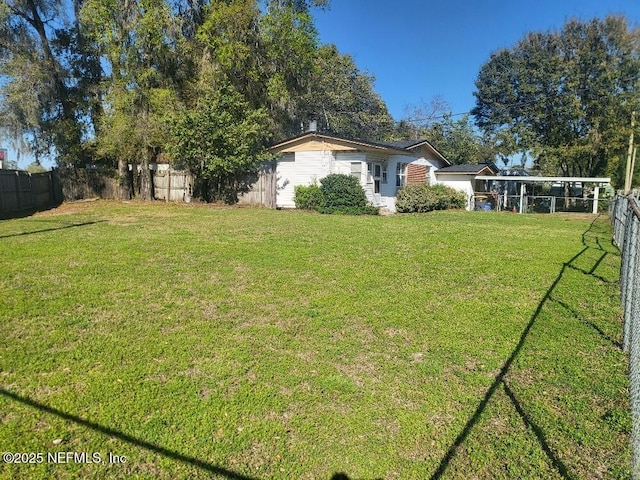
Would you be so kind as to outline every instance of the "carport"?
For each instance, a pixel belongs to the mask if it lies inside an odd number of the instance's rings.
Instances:
[[[474,178],[477,180],[491,182],[493,186],[491,194],[498,200],[496,209],[500,210],[500,205],[507,206],[509,197],[513,198],[513,195],[508,195],[508,184],[514,182],[519,184],[519,199],[517,209],[519,213],[523,213],[527,210],[527,205],[530,199],[548,199],[550,213],[555,213],[556,209],[556,203],[558,198],[569,198],[564,196],[550,195],[535,196],[526,194],[526,184],[561,184],[564,190],[568,186],[580,184],[583,188],[585,184],[590,184],[594,185],[593,192],[593,198],[587,199],[593,202],[591,213],[598,213],[598,204],[600,193],[600,189],[610,184],[612,178],[606,177],[555,177],[533,176],[503,176],[479,175]],[[495,188],[496,184],[502,186],[499,193]],[[585,200],[588,198],[584,197],[581,199]],[[572,197],[571,198],[578,199],[578,197]]]

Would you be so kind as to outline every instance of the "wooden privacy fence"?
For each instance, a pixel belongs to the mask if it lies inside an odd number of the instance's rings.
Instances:
[[[59,181],[54,172],[32,173],[14,170],[0,170],[0,214],[11,214],[24,211],[45,209],[56,205],[62,202],[62,194]]]
[[[109,170],[77,168],[57,168],[49,172],[36,173],[14,170],[0,170],[0,214],[11,214],[24,211],[45,209],[60,204],[64,200],[70,201],[90,198],[119,199],[119,184],[114,172]],[[258,173],[242,181],[238,186],[242,192],[239,196],[239,204],[260,205],[272,208],[276,208],[276,176],[274,163],[263,164]],[[194,177],[187,171],[163,170],[154,172],[153,177],[154,198],[158,200],[190,202],[193,195]]]
[[[277,192],[276,185],[276,166],[275,162],[270,162],[262,165],[257,175],[252,178],[247,179],[246,183],[249,187],[248,191],[238,196],[239,204],[252,205],[260,205],[269,208],[276,208],[276,196]]]
[[[90,198],[115,199],[119,199],[119,188],[118,181],[113,171],[98,169],[73,168],[54,169],[54,172],[60,182],[62,194],[64,200],[77,200]]]
[[[183,201],[190,202],[193,194],[193,178],[190,173],[183,171],[164,170],[155,172],[153,176],[154,197],[156,200],[175,201]]]

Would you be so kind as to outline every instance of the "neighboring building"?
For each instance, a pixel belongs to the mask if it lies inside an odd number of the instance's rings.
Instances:
[[[475,196],[479,193],[489,192],[490,188],[487,181],[475,179],[479,175],[496,175],[498,170],[494,163],[481,163],[479,164],[470,164],[454,165],[439,169],[435,173],[437,183],[445,185],[460,191],[464,192],[467,198],[467,209],[472,210],[475,208],[474,201]]]
[[[333,173],[348,174],[358,178],[365,191],[367,198],[373,205],[395,211],[396,192],[407,183],[438,183],[437,170],[451,166],[450,162],[432,145],[427,140],[419,140],[381,143],[350,139],[314,132],[309,132],[271,146],[270,151],[280,155],[276,162],[276,208],[295,208],[294,199],[294,186],[299,185],[310,185]]]
[[[0,169],[4,169],[8,168],[8,159],[7,150],[3,148],[0,148]]]

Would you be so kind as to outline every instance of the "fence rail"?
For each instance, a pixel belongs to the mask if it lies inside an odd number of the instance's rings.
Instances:
[[[632,414],[632,429],[631,436],[632,458],[632,479],[640,480],[640,234],[640,209],[638,205],[638,199],[636,195],[630,195],[626,197],[620,196],[615,198],[611,205],[610,210],[613,227],[613,241],[619,249],[622,256],[620,280],[621,298],[624,316],[623,329],[623,348],[629,355],[629,379],[630,403]]]

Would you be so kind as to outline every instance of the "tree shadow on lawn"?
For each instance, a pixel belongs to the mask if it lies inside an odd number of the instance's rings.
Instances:
[[[254,477],[250,477],[204,461],[197,458],[188,456],[176,451],[145,441],[122,432],[84,419],[78,416],[64,412],[31,399],[12,392],[0,387],[0,395],[46,413],[54,415],[65,420],[70,421],[98,432],[118,439],[136,446],[177,461],[191,465],[201,470],[217,475],[223,476],[231,480],[259,480]],[[353,479],[344,473],[339,472],[332,475],[331,480],[363,480],[361,479]]]
[[[563,265],[555,279],[540,302],[523,331],[515,348],[503,365],[474,412],[445,454],[435,471],[430,478],[436,480],[442,477],[456,454],[459,447],[463,445],[474,427],[476,425],[493,396],[501,385],[516,411],[524,423],[535,435],[537,440],[552,466],[562,478],[569,479],[574,478],[565,465],[549,445],[545,433],[532,419],[527,413],[508,384],[505,378],[516,358],[522,349],[531,330],[544,307],[549,301],[558,303],[562,306],[571,309],[567,305],[553,298],[552,294],[562,279],[567,269],[576,270],[602,281],[608,281],[593,273],[604,259],[608,252],[606,250],[589,271],[575,267],[573,263],[591,248],[604,251],[596,234],[595,236],[596,247],[588,245],[586,240],[599,217],[598,215],[582,235],[582,243],[584,248]],[[585,322],[572,308],[571,311],[576,313],[576,318],[591,327],[605,340],[621,349],[621,344],[608,336],[599,328],[591,322]]]
[[[75,223],[62,226],[30,231],[16,233],[4,235],[0,235],[0,239],[8,238],[48,232],[66,229],[87,226],[106,222],[106,220],[97,220],[99,221],[94,221],[79,223]]]
[[[0,387],[0,395],[41,411],[75,423],[103,434],[117,438],[120,440],[163,456],[184,463],[189,464],[197,468],[214,474],[223,476],[231,480],[257,480],[253,478],[227,469],[181,453],[140,439],[114,429],[84,419],[78,416],[64,412],[23,396],[17,394]]]
[[[366,479],[358,478],[352,478],[350,477],[346,474],[342,472],[338,472],[333,475],[332,476],[330,480],[364,480]],[[384,480],[380,478],[376,478],[378,479],[373,479],[376,480]]]

